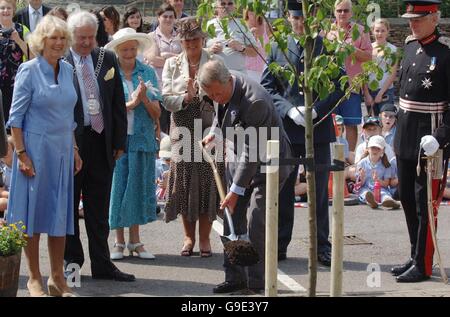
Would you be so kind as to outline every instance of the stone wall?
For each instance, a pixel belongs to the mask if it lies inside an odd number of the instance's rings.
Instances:
[[[394,19],[388,19],[391,25],[391,29],[389,41],[393,44],[398,47],[403,47],[406,37],[411,34],[408,23],[405,19],[398,18]],[[440,24],[440,29],[441,33],[445,35],[450,37],[450,19],[441,19]]]

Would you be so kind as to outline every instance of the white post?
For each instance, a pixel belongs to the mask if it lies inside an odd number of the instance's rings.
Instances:
[[[333,201],[332,224],[332,246],[331,277],[330,296],[334,297],[338,297],[342,296],[343,253],[343,233],[344,229],[343,225],[344,221],[344,188],[345,184],[344,171],[333,171]],[[334,158],[340,161],[344,161],[344,145],[340,144],[334,144]]]
[[[272,297],[277,296],[277,280],[278,258],[278,204],[279,182],[279,165],[272,162],[270,165],[267,165],[266,174],[266,223],[265,246],[265,296],[269,296]],[[279,141],[268,140],[267,145],[267,160],[275,160],[279,158]]]

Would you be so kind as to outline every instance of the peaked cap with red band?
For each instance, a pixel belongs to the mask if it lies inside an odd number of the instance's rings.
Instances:
[[[427,0],[415,1],[405,0],[403,1],[407,4],[406,13],[401,16],[404,18],[416,18],[421,17],[437,12],[439,9],[439,4],[441,4],[441,0]]]

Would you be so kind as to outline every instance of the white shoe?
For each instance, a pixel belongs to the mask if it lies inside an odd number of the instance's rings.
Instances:
[[[382,206],[386,208],[389,208],[396,209],[400,208],[400,204],[396,201],[390,198],[386,198],[382,203]]]
[[[134,244],[130,243],[127,244],[127,249],[129,250],[130,256],[133,256],[134,253],[137,253],[138,257],[142,259],[147,259],[151,260],[155,259],[155,256],[149,252],[145,251],[141,252],[137,251],[137,248],[143,246],[144,244],[139,242]]]
[[[110,257],[111,260],[119,260],[124,258],[124,256],[123,252],[125,248],[125,244],[115,243],[114,244],[114,248],[119,251],[113,252],[111,252]]]

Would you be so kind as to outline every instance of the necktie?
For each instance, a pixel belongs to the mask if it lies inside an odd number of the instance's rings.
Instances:
[[[39,11],[37,10],[36,9],[33,13],[35,22],[35,28],[36,28],[40,20],[41,16]]]
[[[82,64],[82,74],[83,82],[85,90],[86,97],[88,100],[88,104],[90,99],[96,101],[99,105],[100,99],[95,84],[95,79],[93,75],[89,69],[86,56],[81,58]],[[90,118],[92,129],[98,133],[102,132],[104,128],[103,115],[102,117],[101,107],[98,112],[99,113],[94,114],[90,113]]]

